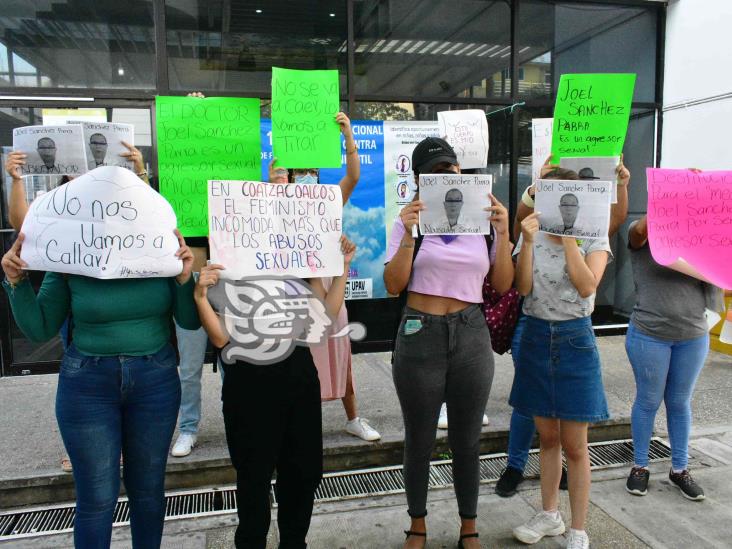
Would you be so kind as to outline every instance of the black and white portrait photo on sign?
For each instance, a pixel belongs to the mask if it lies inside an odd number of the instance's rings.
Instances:
[[[13,150],[21,152],[27,155],[26,164],[22,166],[22,175],[79,175],[87,172],[87,162],[82,129],[81,125],[41,126],[27,126],[13,129]]]
[[[559,166],[576,172],[581,180],[613,181],[611,191],[611,203],[617,203],[617,175],[616,171],[620,161],[620,156],[612,157],[561,157]]]
[[[133,170],[134,164],[122,155],[131,151],[121,142],[126,142],[129,146],[134,146],[134,127],[130,124],[78,121],[82,125],[89,171],[101,166],[118,166]]]
[[[535,211],[539,213],[540,231],[561,236],[573,236],[577,238],[607,238],[610,215],[610,205],[612,181],[582,180],[547,180],[539,179],[537,183],[535,198]]]
[[[427,234],[458,235],[463,234],[489,234],[491,229],[488,212],[483,209],[492,205],[489,196],[492,191],[492,174],[419,174],[419,198],[425,205],[425,210],[420,211],[420,233]]]

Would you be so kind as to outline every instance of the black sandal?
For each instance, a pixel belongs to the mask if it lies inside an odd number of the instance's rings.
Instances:
[[[418,532],[409,530],[405,530],[404,532],[406,537],[405,540],[409,538],[407,537],[414,536],[427,538],[427,533],[425,532]]]
[[[463,540],[463,539],[470,538],[477,538],[479,537],[479,533],[475,532],[476,533],[465,534],[460,536],[457,547],[459,548],[457,549],[464,549]]]

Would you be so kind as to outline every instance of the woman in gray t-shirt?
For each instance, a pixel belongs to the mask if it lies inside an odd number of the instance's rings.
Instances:
[[[656,414],[661,402],[665,400],[669,437],[672,449],[672,467],[669,477],[686,498],[697,501],[704,499],[703,489],[694,481],[688,471],[688,442],[691,425],[691,399],[696,381],[704,364],[709,349],[709,336],[704,314],[707,296],[715,291],[713,287],[697,279],[662,266],[655,262],[651,254],[648,242],[647,220],[645,216],[629,226],[629,246],[636,291],[636,301],[626,337],[626,349],[636,380],[636,397],[632,410],[632,428],[635,464],[628,477],[626,488],[633,495],[646,495],[649,477],[648,464],[648,452]]]

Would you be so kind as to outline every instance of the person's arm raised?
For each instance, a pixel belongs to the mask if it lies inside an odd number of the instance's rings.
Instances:
[[[224,269],[224,266],[217,264],[211,264],[202,268],[194,291],[194,298],[201,323],[209,338],[214,346],[219,349],[225,347],[228,343],[230,338],[223,325],[224,322],[214,310],[208,299],[207,292],[209,288],[217,284],[220,278],[219,272]]]
[[[412,269],[412,263],[414,252],[415,240],[412,235],[412,227],[418,224],[419,212],[425,209],[423,202],[419,200],[415,200],[403,208],[400,213],[400,217],[404,229],[404,233],[400,240],[398,249],[389,262],[385,265],[384,274],[384,280],[386,288],[389,294],[396,295],[400,294],[408,285]]]
[[[575,237],[562,237],[562,243],[564,248],[567,267],[568,276],[582,298],[586,298],[595,293],[604,273],[608,259],[608,251],[597,251],[590,253],[585,257],[581,253]]]
[[[628,212],[628,187],[630,180],[630,173],[623,163],[623,156],[621,155],[619,164],[616,170],[617,176],[617,202],[611,205],[611,209],[609,229],[608,235],[611,237],[615,235],[626,220]]]
[[[360,160],[351,125],[350,119],[343,113],[339,112],[336,116],[336,121],[339,124],[346,143],[346,174],[339,183],[342,192],[343,204],[346,204],[352,193],[360,178]]]
[[[629,230],[629,244],[632,249],[639,249],[646,245],[648,238],[647,216],[643,215],[638,221],[631,224]]]
[[[5,165],[6,172],[11,176],[12,180],[9,201],[9,209],[8,216],[10,224],[16,231],[20,230],[29,208],[26,197],[25,185],[21,177],[21,166],[25,165],[27,155],[21,152],[14,151],[9,153]]]
[[[326,292],[321,278],[314,278],[308,280],[315,294],[323,300],[328,314],[331,318],[336,318],[344,302],[345,296],[345,291],[351,262],[355,254],[356,249],[356,245],[343,234],[341,237],[341,250],[344,256],[344,267],[343,274],[334,278],[328,291]]]
[[[533,287],[533,256],[534,238],[539,229],[539,225],[538,218],[539,212],[534,212],[526,217],[521,223],[522,237],[522,241],[516,266],[516,288],[520,295],[525,296],[529,294]]]
[[[495,264],[491,264],[490,275],[490,282],[492,287],[500,294],[504,294],[511,288],[514,277],[514,266],[511,257],[512,249],[512,245],[509,238],[508,221],[508,212],[504,205],[492,194],[488,195],[493,205],[484,209],[492,213],[490,221],[494,229],[495,237],[493,244],[496,248],[495,259]]]

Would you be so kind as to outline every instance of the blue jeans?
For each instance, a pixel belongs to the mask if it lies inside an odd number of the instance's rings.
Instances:
[[[181,401],[178,422],[179,432],[194,435],[198,432],[198,427],[201,416],[201,378],[208,338],[207,334],[202,327],[197,330],[186,330],[176,324],[176,334],[180,361],[179,368],[181,387]]]
[[[124,458],[123,478],[129,502],[133,546],[137,549],[160,548],[165,510],[164,485],[166,461],[180,402],[180,388],[174,348],[168,344],[154,355],[101,357],[84,355],[72,344],[65,353],[60,370],[56,399],[56,416],[63,441],[72,463],[76,492],[76,514],[74,524],[74,539],[76,549],[101,549],[110,547],[113,515],[120,488],[120,453]]]
[[[508,466],[523,472],[527,463],[532,441],[535,433],[535,426],[533,417],[514,408],[512,414],[510,422],[508,453]],[[519,344],[526,322],[526,318],[523,313],[519,313],[519,318],[515,330],[512,341],[511,351],[515,367],[515,358],[518,354]]]
[[[661,402],[665,401],[669,437],[672,450],[672,466],[674,470],[686,469],[688,462],[688,443],[691,426],[691,400],[696,382],[703,366],[709,349],[709,334],[697,338],[682,340],[665,340],[652,337],[641,332],[631,322],[627,331],[626,342],[626,351],[632,367],[636,383],[636,395],[631,417],[635,464],[644,467],[648,466],[648,452],[656,414]]]

